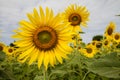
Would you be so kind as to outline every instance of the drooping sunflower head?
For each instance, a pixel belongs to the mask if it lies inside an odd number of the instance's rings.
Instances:
[[[71,26],[75,32],[77,29],[77,31],[81,31],[80,25],[85,26],[87,26],[87,21],[89,21],[89,13],[87,9],[85,9],[87,8],[83,6],[79,6],[75,4],[70,4],[72,5],[68,6],[68,9],[67,7],[64,13],[63,11],[63,18],[66,22],[70,22],[71,24]]]
[[[118,43],[120,42],[120,33],[116,32],[117,33],[113,33],[113,41],[114,41]]]
[[[115,30],[116,26],[114,22],[110,22],[110,23],[107,27],[105,31],[105,32],[104,36],[109,39],[110,39],[114,36],[112,35]]]
[[[53,66],[55,65],[56,61],[57,58],[58,62],[62,63],[63,58],[67,58],[67,54],[71,51],[71,49],[68,45],[69,40],[71,40],[71,30],[69,26],[68,28],[69,23],[63,23],[63,20],[62,20],[60,15],[59,14],[55,16],[53,13],[53,11],[48,8],[47,7],[45,12],[42,8],[41,6],[39,9],[39,14],[36,9],[33,10],[33,14],[28,14],[28,17],[30,21],[21,20],[20,22],[20,26],[17,31],[16,29],[15,32],[17,34],[13,35],[13,38],[18,38],[14,44],[19,47],[16,51],[18,54],[20,51],[19,60],[22,62],[28,61],[29,64],[31,64],[36,61],[38,61],[38,69],[43,63],[44,65],[47,70],[49,64]]]

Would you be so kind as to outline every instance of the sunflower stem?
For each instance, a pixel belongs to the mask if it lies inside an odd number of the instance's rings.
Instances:
[[[88,71],[84,76],[82,79],[83,80],[85,80],[86,76],[88,75],[90,71]]]
[[[44,66],[43,69],[44,67],[43,72],[44,80],[48,80],[46,78],[46,71]]]

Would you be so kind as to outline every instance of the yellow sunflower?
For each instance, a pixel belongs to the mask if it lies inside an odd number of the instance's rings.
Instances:
[[[108,39],[112,39],[113,35],[112,35],[115,30],[116,26],[114,22],[110,22],[110,23],[107,27],[105,31],[104,36]]]
[[[93,58],[94,56],[97,52],[95,46],[94,46],[90,44],[91,45],[87,45],[86,48],[82,49],[81,51],[83,54],[84,55],[89,58]]]
[[[103,47],[104,48],[110,48],[112,43],[111,40],[107,39],[105,39],[102,41]]]
[[[89,21],[89,13],[87,9],[85,9],[87,8],[83,6],[79,6],[75,4],[73,4],[69,6],[68,7],[65,11],[65,13],[64,11],[62,15],[65,22],[70,22],[71,24],[70,28],[71,26],[73,31],[78,31],[82,32],[81,27],[80,29],[80,25],[85,26],[87,26],[87,21]]]
[[[63,58],[67,58],[67,54],[72,50],[68,44],[69,40],[71,40],[71,34],[70,30],[72,30],[68,27],[69,23],[63,23],[63,20],[61,18],[60,14],[59,14],[55,16],[54,15],[52,10],[48,8],[47,7],[45,12],[42,8],[43,7],[39,7],[39,14],[35,8],[34,7],[33,14],[27,14],[28,17],[30,21],[26,21],[24,20],[20,21],[20,28],[19,26],[18,30],[15,30],[16,34],[11,37],[16,38],[18,38],[14,44],[19,47],[16,51],[16,52],[20,52],[20,54],[18,58],[22,62],[28,61],[28,63],[29,65],[36,61],[38,62],[38,68],[40,68],[43,63],[44,65],[47,71],[47,69],[49,64],[53,66],[53,68],[56,62],[56,58],[61,64],[63,62]]]
[[[114,41],[118,43],[120,42],[120,33],[116,32],[117,33],[113,33],[113,41]]]
[[[100,41],[96,41],[95,47],[98,49],[100,49],[102,46],[102,42]]]
[[[14,47],[7,46],[5,50],[6,55],[9,55],[7,56],[12,55],[13,55],[14,51],[15,51],[14,48]]]
[[[102,46],[102,45],[101,41],[93,40],[93,41],[87,44],[87,46],[90,45],[95,49],[96,53],[100,51]]]
[[[5,52],[6,46],[4,43],[0,42],[0,51],[1,51]]]

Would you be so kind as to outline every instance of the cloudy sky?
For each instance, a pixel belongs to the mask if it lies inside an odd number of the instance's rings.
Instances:
[[[65,8],[71,4],[76,4],[84,6],[86,6],[88,10],[90,13],[90,21],[88,23],[88,28],[84,28],[83,26],[82,30],[86,33],[82,35],[83,41],[87,43],[91,41],[92,37],[97,34],[103,34],[104,32],[104,30],[109,23],[110,22],[112,21],[116,23],[117,27],[116,31],[119,32],[120,32],[120,16],[114,16],[120,14],[120,8],[119,3],[120,5],[120,0],[0,0],[0,41],[5,42],[3,43],[9,44],[15,40],[11,38],[11,35],[14,34],[12,31],[18,28],[18,22],[23,19],[27,19],[26,14],[27,13],[32,12],[33,8],[37,8],[37,10],[39,6],[42,6],[43,8],[47,7],[52,8],[55,14],[59,13],[60,12],[64,11]]]

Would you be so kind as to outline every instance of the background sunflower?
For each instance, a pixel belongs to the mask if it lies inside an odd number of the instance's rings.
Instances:
[[[82,31],[80,27],[81,26],[87,26],[87,21],[89,21],[89,13],[86,7],[84,6],[80,6],[75,4],[71,4],[71,5],[67,7],[63,13],[63,18],[66,22],[70,22],[71,24],[72,29],[73,27],[73,31]]]
[[[105,38],[110,39],[112,39],[113,35],[113,33],[114,33],[116,28],[116,24],[114,22],[110,22],[108,26],[107,26],[104,34]]]

